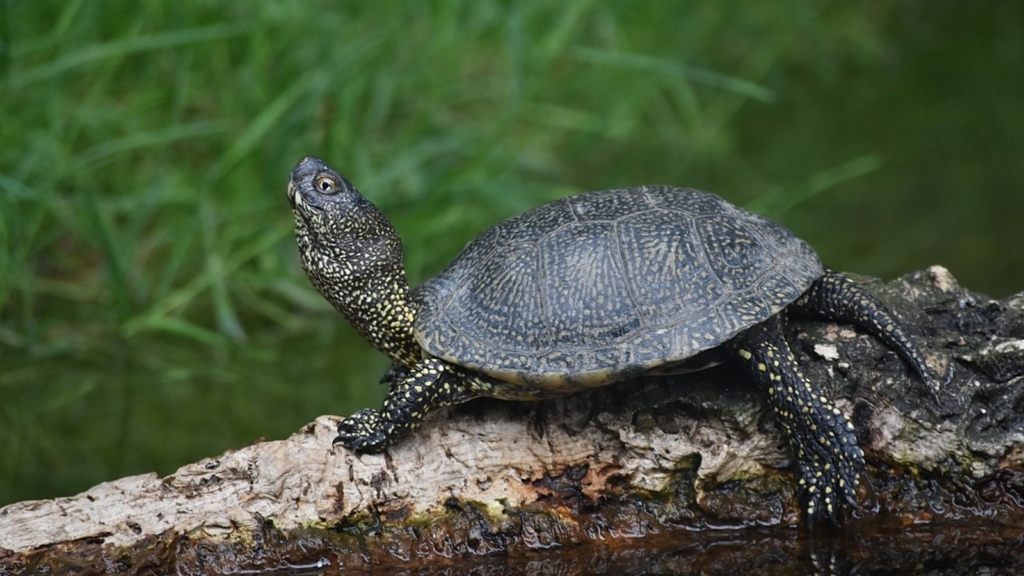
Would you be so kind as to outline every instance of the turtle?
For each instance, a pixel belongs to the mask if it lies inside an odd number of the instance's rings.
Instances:
[[[643,377],[666,377],[730,359],[744,366],[768,400],[795,455],[806,522],[812,525],[825,518],[837,525],[848,510],[858,507],[855,490],[866,467],[853,425],[821,388],[802,375],[782,328],[789,313],[858,324],[897,352],[934,393],[938,389],[924,356],[899,320],[881,301],[845,275],[823,266],[813,248],[781,225],[733,205],[711,192],[667,186],[641,186],[583,193],[544,204],[492,226],[469,243],[443,271],[412,290],[406,278],[401,240],[389,220],[347,180],[318,157],[305,156],[291,172],[288,190],[302,266],[314,286],[368,342],[394,362],[383,379],[390,385],[381,409],[364,409],[340,421],[334,443],[359,452],[381,452],[413,431],[432,410],[480,397],[534,401]]]

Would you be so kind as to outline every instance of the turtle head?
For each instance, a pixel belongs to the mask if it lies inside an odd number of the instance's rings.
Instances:
[[[292,170],[287,192],[295,220],[296,237],[303,267],[314,286],[371,344],[401,363],[408,364],[421,356],[412,334],[414,313],[405,272],[400,238],[384,214],[361,195],[353,185],[319,158],[307,156]]]
[[[305,232],[320,244],[320,249],[330,251],[335,244],[348,244],[361,241],[371,241],[396,233],[382,213],[361,195],[353,185],[319,158],[307,156],[292,170],[288,188],[288,197],[291,204],[297,227],[303,227]]]
[[[344,276],[373,272],[379,274],[390,268],[404,277],[401,243],[396,231],[383,213],[361,195],[353,185],[319,158],[307,156],[292,170],[287,192],[296,224],[296,232],[304,265],[309,276],[322,272],[316,268],[333,263],[340,267]],[[334,285],[325,288],[335,291],[346,278],[338,277],[331,280]]]

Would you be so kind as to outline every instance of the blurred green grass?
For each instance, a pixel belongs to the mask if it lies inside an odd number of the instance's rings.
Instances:
[[[309,1],[227,2],[0,0],[0,503],[70,493],[121,475],[175,467],[263,437],[281,438],[321,413],[343,414],[377,402],[384,390],[373,384],[384,364],[311,289],[298,266],[284,187],[289,169],[305,153],[327,158],[392,217],[407,246],[407,266],[414,283],[432,275],[485,226],[525,208],[576,191],[651,182],[707,188],[786,223],[817,247],[831,266],[885,277],[943,262],[969,287],[1001,295],[1024,289],[1024,268],[1014,248],[1022,244],[1024,119],[1022,4],[966,6],[946,0],[935,2],[648,3],[450,1],[383,3]]]

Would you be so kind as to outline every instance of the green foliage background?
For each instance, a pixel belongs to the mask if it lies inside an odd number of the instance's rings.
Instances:
[[[1000,296],[1024,289],[1021,216],[1024,212],[1024,3],[931,1],[639,2],[452,1],[408,2],[0,0],[0,503],[74,493],[104,479],[178,466],[260,438],[282,438],[322,413],[342,414],[377,403],[384,391],[374,384],[384,364],[312,290],[298,266],[284,189],[289,170],[303,154],[324,156],[388,213],[405,239],[409,274],[415,282],[434,274],[481,228],[528,207],[575,191],[662,182],[708,189],[787,223],[835,268],[890,277],[942,262],[968,287]]]

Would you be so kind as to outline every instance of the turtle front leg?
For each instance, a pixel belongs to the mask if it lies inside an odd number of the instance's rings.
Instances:
[[[418,427],[428,412],[434,409],[466,401],[475,396],[465,390],[463,383],[464,378],[459,371],[444,361],[436,358],[426,358],[408,371],[402,371],[404,378],[394,380],[380,410],[364,409],[341,421],[338,426],[338,435],[334,440],[334,444],[340,444],[351,450],[371,452],[382,451]]]
[[[743,360],[756,381],[768,394],[769,401],[797,458],[799,468],[801,492],[806,503],[806,522],[811,525],[821,518],[827,518],[836,524],[844,507],[857,505],[855,490],[865,465],[863,451],[857,446],[854,428],[844,415],[820,389],[815,389],[799,371],[798,365],[783,335],[781,319],[777,316],[748,330],[732,347]]]

